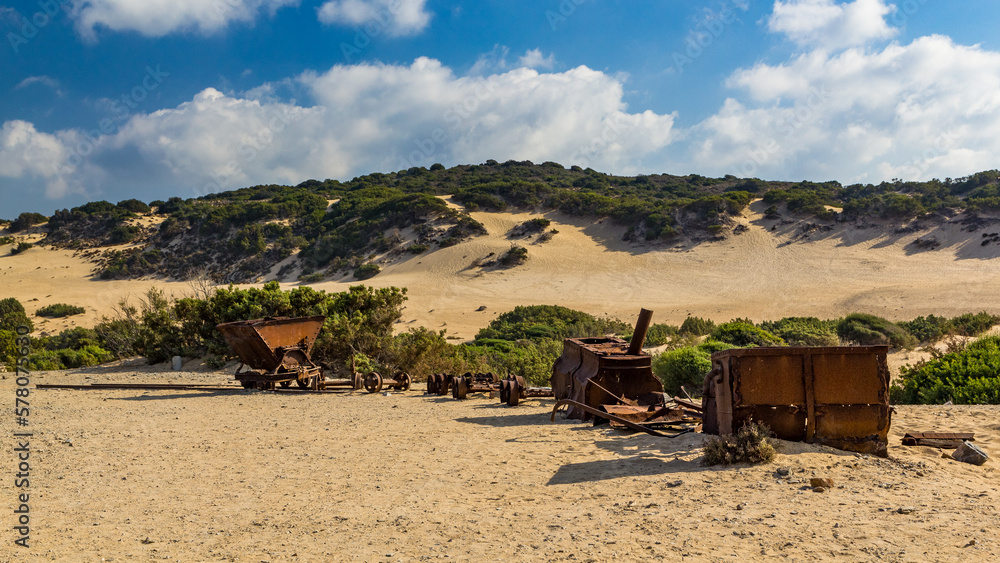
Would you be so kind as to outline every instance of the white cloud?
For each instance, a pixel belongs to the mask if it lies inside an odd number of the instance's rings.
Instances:
[[[389,34],[395,36],[413,35],[422,32],[429,24],[431,17],[425,6],[427,0],[328,0],[319,8],[317,13],[319,21],[326,24],[337,24],[357,26],[374,25],[386,29]]]
[[[221,30],[234,21],[252,22],[260,11],[265,11],[272,15],[280,7],[299,4],[299,0],[79,0],[73,0],[72,14],[79,32],[86,40],[96,41],[96,28],[105,27],[113,31],[135,31],[147,36],[158,37],[176,32],[195,31],[208,34]]]
[[[892,178],[917,179],[955,177],[996,167],[1000,152],[1000,139],[993,133],[1000,128],[1000,53],[956,44],[944,36],[928,36],[904,46],[893,44],[876,53],[854,48],[832,55],[817,50],[776,66],[762,64],[732,74],[727,85],[747,94],[747,100],[728,99],[723,108],[692,131],[693,144],[690,156],[696,169],[768,178],[878,182]]]
[[[30,76],[24,79],[14,87],[15,90],[25,88],[34,84],[41,84],[57,91],[59,90],[59,85],[58,81],[46,75],[42,75],[40,76]]]
[[[533,49],[527,51],[524,56],[519,58],[518,65],[522,67],[551,70],[555,64],[555,58],[554,54],[550,54],[548,57],[544,56],[540,49]]]
[[[390,171],[433,164],[478,163],[489,159],[548,160],[609,170],[629,170],[673,141],[673,114],[629,113],[623,101],[623,86],[617,79],[582,66],[562,73],[540,73],[527,67],[483,77],[460,77],[434,59],[420,58],[410,65],[338,65],[322,73],[305,73],[294,80],[316,100],[312,107],[280,102],[270,97],[232,96],[209,88],[177,107],[132,116],[113,134],[90,138],[84,131],[70,130],[54,134],[38,133],[29,122],[4,123],[5,138],[15,139],[0,146],[1,177],[32,178],[54,185],[61,180],[70,190],[99,186],[112,193],[143,186],[191,186],[194,195],[262,183],[297,183],[309,178],[346,178],[375,171]],[[143,197],[130,192],[109,198]],[[266,84],[254,90],[269,91]]]
[[[770,31],[784,34],[790,39],[800,45],[833,50],[863,45],[875,40],[885,40],[894,37],[898,30],[889,26],[884,19],[898,8],[881,0],[857,0],[847,3],[839,3],[832,0],[777,0],[774,4],[773,11],[768,21],[768,27]]]

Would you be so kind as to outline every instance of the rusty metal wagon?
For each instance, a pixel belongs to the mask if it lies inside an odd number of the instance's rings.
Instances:
[[[704,433],[729,435],[751,420],[766,424],[777,437],[785,440],[815,442],[839,449],[886,456],[891,414],[886,346],[857,346],[853,347],[791,347],[732,349],[712,354],[713,369],[706,377],[703,391]]]
[[[322,387],[324,377],[322,367],[312,362],[309,354],[322,328],[325,318],[320,316],[294,318],[275,317],[218,324],[217,328],[242,361],[234,377],[247,389],[274,389],[276,384],[284,388],[289,387],[294,381],[300,388],[317,390]]]

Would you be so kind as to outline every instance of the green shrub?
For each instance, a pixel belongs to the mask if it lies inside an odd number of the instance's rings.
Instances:
[[[839,321],[837,328],[837,333],[842,340],[863,345],[889,345],[893,347],[911,349],[918,343],[916,338],[899,326],[883,318],[868,314],[854,313]]]
[[[777,321],[766,321],[759,324],[760,328],[769,332],[780,338],[790,345],[797,346],[837,346],[841,342],[836,332],[837,321],[824,321],[814,317],[787,317]]]
[[[8,226],[8,230],[12,233],[21,231],[37,224],[45,223],[48,219],[47,217],[41,214],[33,212],[23,212]]]
[[[680,327],[680,334],[688,334],[698,336],[702,336],[711,333],[715,328],[715,324],[710,320],[697,317],[688,316]]]
[[[31,333],[34,329],[33,324],[27,315],[23,306],[16,298],[0,299],[0,330],[5,330],[15,332],[19,326],[26,326]]]
[[[376,263],[367,263],[358,267],[354,272],[354,276],[356,279],[363,280],[369,279],[380,273],[381,269]]]
[[[534,340],[602,336],[606,334],[623,334],[630,330],[630,326],[618,320],[600,319],[586,313],[559,306],[535,305],[516,307],[511,311],[500,314],[490,322],[488,326],[477,333],[476,338],[477,343],[483,339],[496,339],[514,341],[525,339]]]
[[[22,253],[33,247],[33,245],[24,241],[19,242],[10,249],[10,254],[14,255]]]
[[[698,349],[711,354],[718,351],[726,350],[738,347],[729,343],[709,339],[697,345]]]
[[[0,367],[6,368],[9,372],[15,369],[17,360],[20,354],[19,353],[16,341],[17,335],[15,331],[0,329]]]
[[[655,357],[652,364],[653,373],[663,382],[665,392],[671,395],[681,394],[681,386],[685,386],[690,392],[700,393],[705,376],[710,371],[712,366],[710,353],[697,347],[687,347],[665,352]]]
[[[10,236],[0,236],[0,246],[4,245],[11,244],[15,241],[15,238]]]
[[[712,339],[742,347],[759,346],[780,346],[785,344],[782,339],[767,331],[745,321],[738,320],[720,325],[713,330],[711,334]]]
[[[305,283],[317,283],[323,281],[327,274],[323,271],[313,272],[314,273],[300,275],[298,278],[299,281]]]
[[[675,337],[679,335],[679,331],[678,327],[666,324],[652,324],[649,328],[646,335],[644,346],[659,346],[667,344]],[[627,340],[631,340],[631,335],[624,336]]]
[[[894,384],[892,392],[892,401],[905,404],[941,404],[950,401],[957,404],[1000,404],[1000,337],[993,336],[984,338],[968,345],[964,350],[947,354],[904,370],[899,381]]]
[[[505,254],[499,258],[498,263],[504,267],[510,267],[522,264],[527,261],[528,256],[528,252],[526,248],[516,245],[512,245],[510,249]]]
[[[920,342],[936,342],[948,332],[949,328],[949,323],[948,318],[932,315],[925,317],[921,316],[916,318],[911,321],[904,321],[897,324],[912,335]]]
[[[953,318],[948,321],[948,330],[952,333],[963,336],[976,336],[981,335],[1000,322],[1000,316],[993,315],[984,311],[977,314],[967,313]]]
[[[37,309],[35,313],[36,316],[54,318],[59,318],[73,315],[82,314],[86,312],[85,308],[67,304],[57,303]]]
[[[414,243],[406,247],[406,251],[415,255],[420,254],[427,251],[430,247],[426,244],[422,244]]]
[[[752,422],[737,430],[734,434],[727,436],[709,436],[703,444],[704,458],[702,464],[706,466],[719,465],[729,465],[739,463],[757,464],[772,462],[776,454],[770,430],[761,423]]]

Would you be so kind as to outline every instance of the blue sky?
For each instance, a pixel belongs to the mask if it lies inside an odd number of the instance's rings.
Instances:
[[[957,177],[996,167],[1000,148],[1000,50],[996,32],[1000,6],[990,1],[785,0],[777,1],[521,0],[464,2],[417,0],[0,0],[0,218],[12,218],[22,211],[50,212],[94,200],[186,198],[249,185],[354,176],[420,166],[514,159],[575,164],[615,174],[661,173],[860,182]]]

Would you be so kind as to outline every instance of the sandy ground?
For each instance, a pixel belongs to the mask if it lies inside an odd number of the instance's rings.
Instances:
[[[1000,312],[995,290],[1000,273],[1000,245],[981,246],[981,232],[968,232],[953,224],[900,235],[888,227],[859,228],[842,226],[802,238],[799,224],[787,225],[763,218],[763,202],[755,202],[738,220],[748,231],[719,242],[672,247],[631,245],[621,241],[623,228],[604,223],[587,222],[556,213],[544,213],[558,232],[550,241],[541,244],[505,236],[512,227],[539,214],[517,213],[472,213],[488,228],[489,234],[452,247],[382,263],[382,273],[364,283],[407,288],[409,298],[398,329],[421,326],[446,331],[457,339],[470,339],[495,316],[522,304],[556,304],[633,323],[641,307],[654,310],[654,322],[680,323],[689,313],[722,322],[741,316],[758,321],[793,316],[837,317],[852,312],[867,312],[902,321],[926,314],[951,315],[984,310]],[[88,312],[81,316],[38,322],[39,331],[54,333],[73,324],[91,326],[124,297],[137,298],[153,285],[176,297],[195,294],[193,284],[160,280],[100,281],[91,276],[92,265],[68,251],[34,248],[12,257],[7,246],[0,246],[0,297],[17,297],[30,311],[58,301],[86,307]],[[470,267],[475,260],[508,251],[513,241],[528,248],[528,263],[511,269],[488,271]],[[934,236],[942,245],[935,251],[917,252],[910,244],[915,238]],[[322,290],[342,291],[359,281],[347,278],[312,285]],[[980,231],[1000,230],[990,224]]]
[[[978,445],[994,455],[1000,445],[1000,406],[903,406],[893,417],[888,461],[811,445],[783,442],[775,464],[702,468],[700,433],[669,440],[564,420],[548,421],[551,400],[533,400],[512,409],[480,396],[461,402],[416,391],[388,394],[282,394],[234,389],[230,392],[33,390],[29,426],[14,428],[12,417],[3,416],[3,535],[0,561],[632,561],[661,559],[671,561],[990,561],[1000,557],[1000,482],[995,458],[980,467],[945,460],[937,448],[899,446],[904,431],[974,431]],[[200,382],[232,385],[232,366],[217,372],[169,372],[139,366],[36,373],[32,383],[146,382]],[[13,547],[13,431],[30,430],[30,548]],[[834,479],[835,488],[818,494],[807,486],[812,476]],[[0,378],[0,396],[13,398],[14,380]]]

